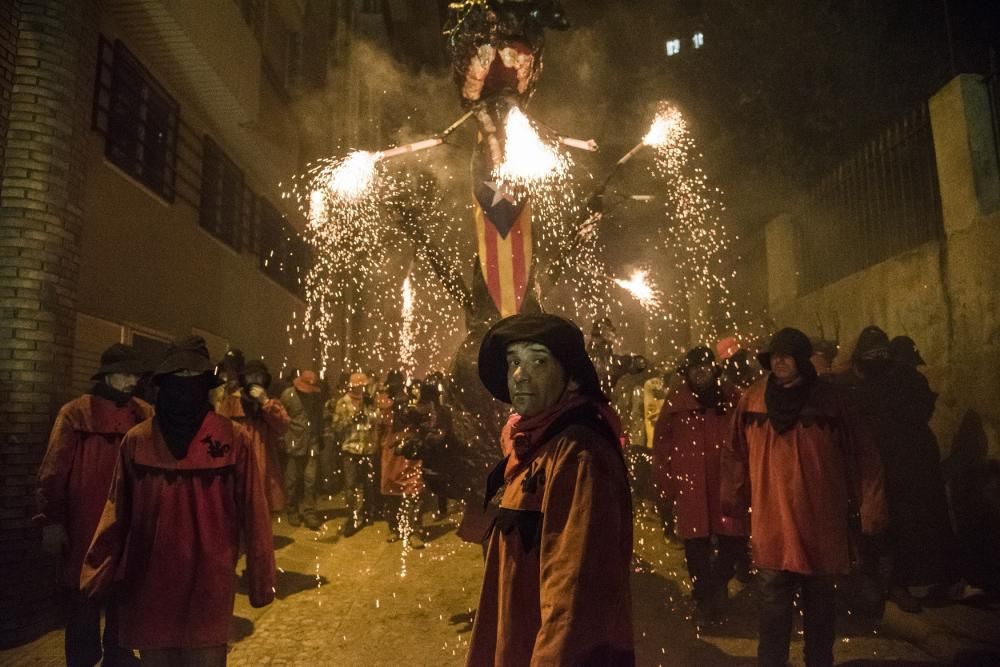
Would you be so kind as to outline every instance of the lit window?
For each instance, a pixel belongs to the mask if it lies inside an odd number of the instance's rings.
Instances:
[[[666,41],[666,50],[667,56],[672,56],[677,55],[680,51],[681,44],[679,39],[674,39]]]
[[[693,35],[692,40],[693,45],[695,49],[701,48],[704,43],[704,36],[702,32],[698,32]]]

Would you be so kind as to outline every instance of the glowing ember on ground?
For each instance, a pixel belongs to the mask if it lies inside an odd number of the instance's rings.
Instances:
[[[527,117],[516,107],[509,112],[506,127],[506,142],[504,162],[494,170],[494,177],[503,182],[524,185],[534,182],[558,179],[564,176],[570,167],[570,160],[558,150],[555,144],[550,144],[543,141]]]
[[[648,270],[640,269],[634,270],[628,280],[614,278],[614,282],[627,291],[646,308],[652,310],[656,310],[660,308],[661,302],[661,296],[659,290],[650,283]]]

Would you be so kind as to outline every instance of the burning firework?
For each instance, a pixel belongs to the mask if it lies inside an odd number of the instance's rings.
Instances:
[[[494,177],[503,182],[522,186],[526,186],[539,182],[555,181],[565,177],[571,165],[570,160],[558,150],[556,145],[544,142],[527,117],[516,107],[509,112],[506,127],[506,141],[504,161],[494,171]]]
[[[682,135],[686,134],[686,122],[678,109],[669,103],[661,102],[658,108],[658,112],[649,130],[643,139],[642,144],[656,148],[677,142]]]
[[[331,197],[339,200],[356,201],[366,196],[372,189],[375,183],[377,174],[377,165],[380,159],[380,154],[363,151],[355,151],[342,161],[329,164],[318,176],[316,185],[323,184]]]
[[[415,328],[414,323],[415,297],[410,275],[406,276],[402,288],[402,326],[400,334],[400,358],[408,377],[412,376],[416,365],[415,356]]]
[[[661,306],[661,292],[650,282],[648,270],[642,269],[638,269],[633,271],[628,280],[615,278],[614,282],[627,291],[648,310],[655,311],[659,310]]]

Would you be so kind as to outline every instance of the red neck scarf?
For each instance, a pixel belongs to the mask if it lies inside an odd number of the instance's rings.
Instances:
[[[596,400],[591,397],[567,391],[560,400],[539,414],[527,418],[513,413],[503,428],[501,435],[501,446],[504,454],[509,457],[505,471],[505,478],[509,479],[515,475],[533,459],[538,450],[544,443],[542,439],[546,431],[556,420],[566,412],[588,403],[592,403],[614,432],[620,446],[623,442],[621,423],[619,417],[608,404]]]

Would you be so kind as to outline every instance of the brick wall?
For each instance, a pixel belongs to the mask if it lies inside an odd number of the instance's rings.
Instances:
[[[8,125],[14,73],[17,26],[16,4],[11,2],[2,2],[0,6],[0,176],[2,176],[4,161],[4,148]]]
[[[35,476],[46,445],[49,427],[70,383],[74,317],[78,283],[84,141],[87,136],[97,38],[93,0],[16,0],[13,4],[17,15],[16,56],[4,151],[5,167],[0,185],[0,645],[17,644],[46,629],[54,619],[53,563],[40,556],[40,534],[31,522]]]

